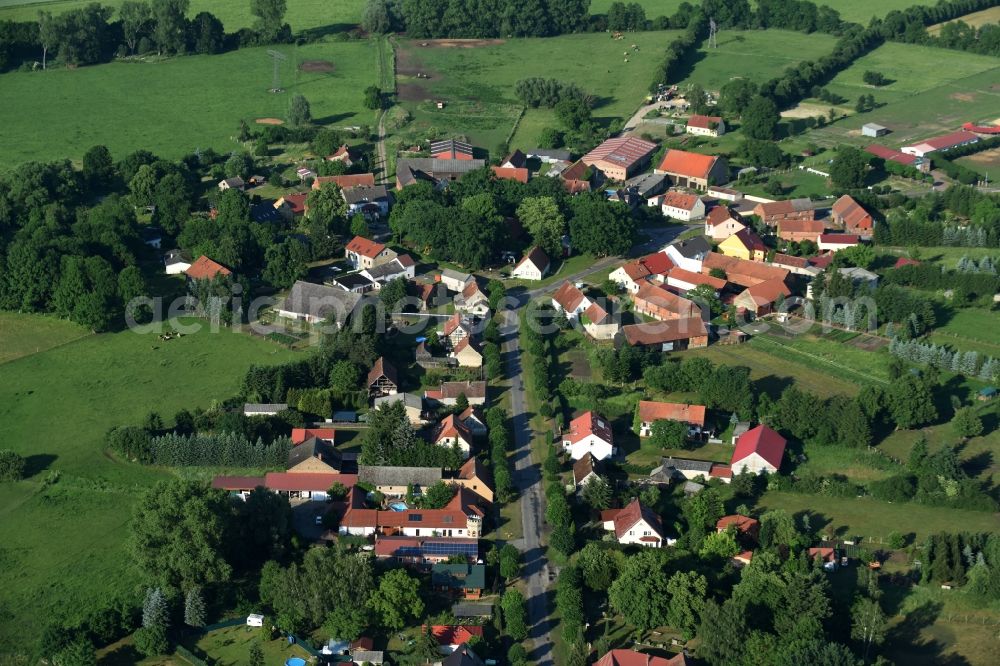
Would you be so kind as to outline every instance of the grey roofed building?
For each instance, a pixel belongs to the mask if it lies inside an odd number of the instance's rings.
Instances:
[[[388,199],[388,189],[383,185],[376,185],[374,186],[358,186],[345,189],[342,191],[345,201],[348,205]]]
[[[484,662],[480,659],[472,649],[463,644],[448,656],[442,658],[440,661],[434,662],[435,666],[485,666]]]
[[[670,483],[673,479],[684,478],[682,470],[690,472],[698,472],[702,473],[707,477],[710,473],[713,463],[710,461],[676,458],[672,457],[661,458],[661,464],[650,472],[649,479],[649,483]]]
[[[667,184],[667,177],[665,174],[645,173],[636,176],[625,181],[626,188],[633,188],[638,195],[644,199],[647,199],[665,191]]]
[[[670,245],[685,258],[695,258],[701,256],[711,251],[711,246],[703,236],[698,236],[693,238],[681,241],[676,241]]]
[[[353,662],[357,664],[380,664],[384,663],[384,656],[383,651],[356,650],[352,654]]]
[[[376,486],[405,486],[410,484],[428,487],[443,479],[441,468],[384,466],[375,466],[359,465],[358,472],[358,481],[372,484]]]
[[[365,273],[371,277],[371,279],[378,281],[389,279],[397,275],[402,275],[406,273],[406,267],[402,266],[395,258],[394,260],[381,264],[365,270]]]
[[[375,283],[363,274],[359,273],[348,273],[350,274],[339,275],[327,283],[332,286],[352,292],[362,293],[375,288]]]
[[[338,326],[342,326],[348,317],[357,306],[362,297],[358,294],[338,288],[297,280],[286,298],[279,308],[279,314],[289,315],[310,320],[315,322],[335,317]]]
[[[288,458],[287,468],[290,469],[313,457],[318,458],[324,463],[335,469],[339,470],[342,466],[343,458],[340,452],[335,449],[328,441],[319,439],[315,437],[311,437],[303,442],[291,448]]]
[[[544,162],[567,161],[571,161],[571,154],[569,150],[559,149],[551,149],[533,148],[525,151],[528,158],[537,158]]]
[[[686,481],[683,487],[683,492],[687,495],[693,495],[699,492],[704,489],[703,485],[696,482],[690,481]]]
[[[473,277],[471,274],[462,272],[447,268],[441,269],[441,276],[461,282],[467,282]]]
[[[490,618],[493,614],[493,605],[489,603],[457,603],[452,608],[452,614],[457,618]]]
[[[288,405],[284,403],[245,403],[244,408],[244,415],[271,415],[288,410]]]
[[[163,257],[165,265],[170,265],[178,263],[190,263],[190,256],[185,252],[179,249],[174,249],[165,253]]]
[[[252,204],[250,208],[250,216],[253,221],[259,223],[282,223],[284,219],[278,209],[274,207],[275,200],[265,199],[256,204]]]
[[[482,159],[449,159],[427,158],[399,158],[397,162],[397,182],[403,186],[415,183],[419,180],[445,181],[458,179],[462,176],[471,171],[482,168],[486,165],[486,161]]]
[[[373,405],[376,409],[383,405],[390,405],[396,402],[403,402],[405,407],[422,409],[423,403],[421,396],[411,393],[396,393],[396,394],[378,397],[373,400]]]

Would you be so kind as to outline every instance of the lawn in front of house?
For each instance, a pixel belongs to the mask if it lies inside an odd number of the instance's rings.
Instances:
[[[117,461],[105,452],[104,435],[114,425],[138,423],[151,409],[159,412],[169,426],[179,409],[207,408],[214,402],[236,394],[243,376],[250,364],[276,364],[303,357],[272,342],[226,329],[214,334],[206,329],[167,341],[130,332],[94,335],[3,364],[0,392],[0,442],[27,458],[27,479],[0,487],[0,553],[10,575],[0,594],[0,654],[21,652],[33,645],[39,629],[59,620],[72,625],[99,598],[132,591],[138,576],[128,565],[125,541],[132,508],[138,495],[156,482],[170,477],[164,470]],[[49,319],[38,317],[43,331]]]
[[[210,662],[218,666],[239,666],[248,663],[249,649],[255,639],[259,642],[264,654],[264,664],[283,665],[289,657],[297,657],[309,661],[311,655],[297,644],[290,644],[283,636],[275,639],[264,638],[260,628],[250,628],[243,624],[207,632],[189,646],[195,654],[202,653],[208,657]]]

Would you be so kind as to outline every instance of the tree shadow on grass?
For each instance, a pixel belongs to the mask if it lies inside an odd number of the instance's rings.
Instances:
[[[25,461],[24,478],[31,478],[47,470],[58,457],[52,454],[35,454],[27,457]]]

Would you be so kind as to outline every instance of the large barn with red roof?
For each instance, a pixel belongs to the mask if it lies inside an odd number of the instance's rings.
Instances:
[[[768,426],[761,424],[740,436],[737,442],[731,461],[731,468],[734,474],[739,474],[745,470],[757,474],[764,472],[775,473],[780,469],[786,445],[786,439]]]

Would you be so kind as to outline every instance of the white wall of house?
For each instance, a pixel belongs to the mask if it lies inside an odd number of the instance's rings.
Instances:
[[[702,219],[705,215],[705,205],[699,198],[690,210],[676,207],[664,203],[661,209],[664,215],[676,219],[687,221]]]
[[[667,254],[676,266],[689,271],[697,273],[701,272],[702,258],[687,258],[680,254],[673,245],[668,245],[665,249]]]
[[[461,281],[442,274],[441,277],[441,282],[449,291],[462,292],[469,283],[466,281]]]
[[[612,340],[619,331],[619,324],[616,322],[605,324],[600,324],[588,323],[584,324],[584,329],[592,338],[599,340]]]
[[[596,460],[603,460],[609,458],[613,453],[613,447],[611,443],[605,441],[594,434],[591,434],[573,444],[568,440],[563,440],[563,449],[569,452],[573,460],[578,460],[588,453],[592,454]]]
[[[637,545],[656,548],[661,547],[662,541],[656,530],[645,521],[640,520],[618,539],[620,544],[627,545]],[[606,521],[604,525],[605,530],[614,531],[614,521]],[[656,538],[656,542],[643,541],[641,537],[652,537]]]
[[[450,448],[457,444],[463,455],[463,459],[468,459],[471,453],[471,444],[460,436],[455,437],[442,437],[435,442],[439,446],[446,448]]]
[[[544,276],[544,272],[542,271],[530,261],[523,262],[512,271],[511,278],[540,281]]]
[[[589,308],[592,303],[587,297],[584,297],[579,305],[573,311],[565,311],[568,319],[573,320],[577,319],[582,312]],[[560,303],[554,299],[551,300],[553,308],[557,311],[564,311],[564,309]]]
[[[171,275],[183,274],[190,268],[191,264],[184,262],[176,262],[178,263],[168,264],[165,269],[166,274]]]
[[[778,470],[770,463],[755,452],[738,461],[733,461],[731,467],[734,476],[742,472],[745,468],[752,473],[759,474],[764,471],[775,474]]]
[[[630,293],[637,293],[640,287],[639,283],[636,282],[631,279],[626,272],[623,267],[620,267],[609,274],[609,278],[621,287]]]
[[[711,227],[706,221],[705,234],[712,237],[713,240],[724,240],[737,233],[746,227],[737,220],[730,219],[723,223]]]

